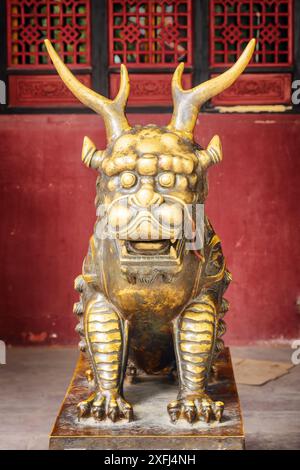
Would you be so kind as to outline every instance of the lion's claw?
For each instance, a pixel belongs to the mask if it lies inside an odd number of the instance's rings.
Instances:
[[[133,418],[133,411],[131,406],[124,398],[119,395],[113,394],[106,394],[104,395],[100,392],[92,394],[89,398],[78,403],[77,408],[78,414],[78,418],[91,416],[97,421],[101,421],[109,418],[113,423],[120,419],[126,419],[129,423]]]
[[[201,419],[208,423],[214,418],[217,422],[221,421],[224,409],[224,403],[219,401],[214,402],[209,396],[204,393],[200,395],[192,395],[180,398],[177,400],[171,402],[168,406],[168,412],[172,423],[176,423],[179,418],[183,418],[191,424]]]
[[[78,404],[77,409],[78,415],[78,419],[79,421],[81,417],[85,417],[89,414],[89,410],[90,408],[88,403],[84,403],[82,402]]]

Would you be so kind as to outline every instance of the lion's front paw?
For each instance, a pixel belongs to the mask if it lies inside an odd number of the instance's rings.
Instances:
[[[213,419],[220,423],[223,414],[224,408],[224,402],[219,401],[214,402],[207,394],[203,393],[201,394],[193,394],[187,395],[174,401],[170,402],[167,409],[171,419],[171,422],[174,423],[180,418],[185,418],[190,424],[200,419],[204,419],[207,424]]]
[[[133,420],[133,410],[131,405],[122,397],[116,393],[106,391],[105,393],[101,392],[95,392],[86,399],[78,403],[77,407],[78,413],[78,418],[93,416],[95,420],[99,421],[107,419],[107,418],[114,422],[121,419],[126,419],[128,422]]]

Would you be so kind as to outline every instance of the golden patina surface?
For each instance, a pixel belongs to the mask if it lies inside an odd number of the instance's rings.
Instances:
[[[193,141],[193,131],[201,105],[231,85],[245,69],[254,51],[255,41],[250,42],[237,62],[228,71],[190,90],[183,90],[181,84],[184,63],[180,64],[174,73],[172,84],[174,111],[170,124],[165,127],[149,126],[130,126],[125,115],[125,108],[129,93],[129,80],[126,67],[121,65],[120,91],[113,101],[89,89],[79,82],[63,63],[48,40],[46,46],[54,65],[65,84],[82,103],[102,115],[106,127],[108,143],[106,150],[98,150],[88,136],[83,139],[82,162],[98,171],[96,206],[98,217],[83,266],[83,272],[75,281],[75,288],[80,294],[80,301],[74,305],[74,311],[80,320],[76,330],[81,336],[80,349],[87,354],[90,366],[86,373],[87,380],[94,388],[93,393],[77,405],[80,419],[92,415],[97,420],[110,419],[114,422],[120,419],[133,420],[133,409],[123,396],[123,384],[126,373],[131,376],[142,370],[148,373],[178,373],[179,390],[178,399],[170,402],[167,407],[172,423],[182,417],[191,423],[200,419],[221,421],[225,403],[212,400],[206,391],[208,379],[217,356],[224,346],[221,338],[225,331],[224,315],[228,309],[228,302],[222,297],[232,277],[226,268],[219,237],[215,233],[208,219],[204,218],[202,247],[188,246],[183,227],[186,215],[192,228],[192,241],[199,230],[195,217],[197,205],[203,204],[207,195],[207,169],[222,160],[220,137],[214,136],[205,150]]]

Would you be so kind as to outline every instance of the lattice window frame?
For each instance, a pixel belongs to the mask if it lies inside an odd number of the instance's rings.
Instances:
[[[293,66],[293,60],[294,52],[293,48],[294,14],[294,0],[209,0],[210,29],[209,40],[210,44],[209,51],[209,60],[211,68],[225,68],[230,66],[236,59],[249,40],[254,36],[258,42],[257,50],[249,66],[259,69],[266,68],[272,69],[279,68],[288,68]],[[279,43],[287,45],[285,50],[280,51],[278,47]],[[280,12],[279,7],[284,5],[288,6],[286,12]],[[216,49],[216,43],[225,45],[223,49]],[[215,8],[217,6],[224,11],[216,14]],[[262,15],[258,10],[255,15],[254,8],[258,8],[259,5],[261,8]],[[224,56],[224,60],[216,60],[216,56]],[[243,13],[242,8],[248,6],[249,16],[246,10]],[[228,21],[227,25],[224,29],[224,20],[222,24],[222,18]],[[274,56],[278,60],[271,61],[269,56]],[[221,36],[226,33],[227,43]],[[236,11],[229,12],[230,6],[233,10],[236,5]],[[269,21],[274,18],[276,25]],[[287,60],[282,60],[282,56],[286,56]],[[249,20],[249,25],[245,24],[246,20]],[[274,41],[274,51],[271,47]],[[239,43],[236,48],[233,43]],[[260,38],[262,34],[264,35],[262,39]],[[284,23],[280,24],[284,19]],[[218,27],[215,23],[219,23]],[[214,40],[217,36],[218,40]],[[281,36],[283,33],[285,37]]]
[[[192,87],[192,72],[194,64],[193,56],[194,32],[193,16],[194,4],[193,0],[109,0],[108,5],[108,42],[109,92],[111,97],[115,96],[118,84],[118,74],[120,62],[125,63],[130,72],[131,82],[131,91],[128,106],[133,108],[158,107],[165,109],[172,106],[171,81],[174,69],[181,60],[185,63],[184,83],[188,87]]]
[[[9,69],[51,69],[51,63],[42,40],[49,38],[57,51],[71,68],[87,68],[91,66],[90,21],[90,0],[39,0],[35,1],[13,0],[6,0],[8,45],[7,50],[7,63]]]
[[[132,69],[162,69],[174,67],[184,54],[185,48],[186,56],[185,65],[191,67],[193,63],[192,6],[192,0],[164,0],[160,1],[154,0],[110,0],[108,4],[109,48],[109,66],[113,68],[119,65],[116,57]],[[117,6],[122,8],[118,11],[114,11]],[[166,28],[160,27],[163,21]]]
[[[9,98],[7,105],[0,104],[0,112],[9,113],[91,113],[92,111],[81,105],[71,94],[67,95],[53,67],[44,65],[39,69],[8,68],[6,52],[6,0],[0,0],[0,43],[5,46],[0,49],[0,79],[4,81],[9,94],[13,92],[11,81],[14,81],[15,88],[22,89],[24,101],[20,106],[17,92],[14,92],[15,102]],[[291,80],[300,78],[300,6],[294,2],[294,39],[293,64],[288,67],[264,67],[250,66],[234,86],[228,89],[228,93],[204,105],[201,111],[216,112],[216,106],[223,105],[276,103],[278,97],[285,104],[291,93]],[[105,96],[114,96],[119,85],[119,64],[109,65],[109,50],[102,46],[108,42],[108,0],[90,0],[91,18],[91,55],[93,67],[75,66],[68,64],[80,80]],[[131,76],[131,92],[128,107],[128,112],[147,112],[151,106],[151,112],[171,112],[172,106],[170,82],[175,66],[165,67],[136,68],[129,64],[128,68]],[[194,41],[191,66],[186,64],[183,79],[185,89],[198,84],[221,72],[230,65],[213,67],[209,64],[209,6],[212,0],[191,0],[193,8],[191,33]],[[292,112],[300,112],[300,105],[293,105]],[[265,89],[270,90],[266,97]]]
[[[5,12],[7,53],[6,62],[6,79],[8,94],[8,109],[60,109],[64,107],[70,109],[79,109],[83,107],[62,82],[56,73],[44,45],[44,39],[49,38],[57,51],[67,65],[87,87],[92,85],[91,17],[91,0],[2,0],[1,12]]]
[[[233,86],[211,100],[210,107],[221,106],[252,105],[281,105],[286,106],[285,111],[289,110],[291,105],[292,85],[293,77],[297,77],[297,59],[300,53],[300,47],[294,43],[297,36],[297,28],[296,18],[299,18],[300,12],[293,0],[209,0],[210,29],[209,34],[209,76],[213,76],[232,65],[252,37],[256,37],[257,45],[252,60],[246,70]],[[297,110],[297,106],[293,105],[293,110]],[[219,11],[214,10],[217,4]],[[220,32],[215,34],[216,29]],[[219,47],[215,48],[217,42]]]

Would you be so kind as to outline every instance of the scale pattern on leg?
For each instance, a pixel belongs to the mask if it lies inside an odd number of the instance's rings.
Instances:
[[[203,390],[206,384],[212,358],[212,353],[214,348],[216,320],[216,307],[210,296],[204,294],[201,299],[190,304],[181,316],[179,320],[178,331],[178,346],[180,359],[181,377],[182,386],[192,391]]]
[[[84,315],[84,332],[87,344],[87,351],[90,357],[93,368],[96,390],[94,393],[77,405],[79,417],[91,415],[97,420],[102,420],[107,417],[114,422],[119,419],[124,419],[131,420],[133,417],[132,407],[124,398],[122,393],[123,375],[124,365],[127,358],[127,324],[113,307],[102,294],[98,294],[96,298],[87,303]]]
[[[175,342],[180,382],[180,388],[177,400],[172,401],[168,406],[168,411],[172,422],[176,422],[181,416],[191,423],[203,417],[208,423],[213,415],[219,422],[223,412],[224,406],[223,402],[214,402],[205,391],[206,386],[213,359],[216,341],[217,327],[217,311],[215,302],[213,296],[205,293],[191,303],[180,316],[177,320],[174,326],[175,336]]]
[[[109,305],[105,299],[98,299],[100,300],[90,302],[87,307],[85,314],[85,331],[92,357],[95,373],[99,387],[103,390],[119,391],[121,368],[122,364],[123,344],[123,329],[122,320],[113,308]]]

